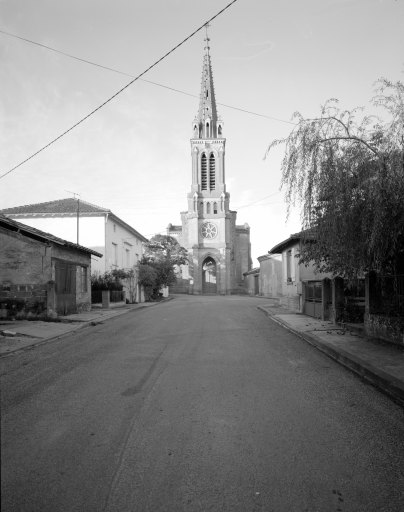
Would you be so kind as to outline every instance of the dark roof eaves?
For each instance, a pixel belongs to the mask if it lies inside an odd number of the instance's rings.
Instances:
[[[250,270],[243,273],[243,276],[251,275],[255,274],[259,274],[260,272],[260,267],[255,267],[257,268],[250,269]]]
[[[289,246],[294,244],[295,242],[300,240],[302,238],[301,233],[294,233],[296,234],[291,234],[289,238],[281,242],[276,245],[270,250],[267,252],[270,254],[280,254],[285,249]]]
[[[5,223],[18,228],[18,231],[26,236],[33,235],[38,238],[41,238],[45,241],[51,242],[61,246],[70,247],[80,251],[92,254],[98,257],[104,257],[101,253],[80,245],[60,238],[53,235],[11,219],[4,215],[0,215],[0,221],[5,222]]]

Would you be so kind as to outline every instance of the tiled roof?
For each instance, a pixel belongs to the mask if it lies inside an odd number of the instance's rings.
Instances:
[[[78,201],[72,197],[64,199],[47,202],[21,206],[0,210],[0,213],[7,214],[76,214],[78,207]],[[80,200],[79,203],[80,213],[110,213],[110,210]]]
[[[120,224],[131,232],[137,237],[144,242],[149,241],[131,226],[111,212],[111,210],[80,200],[78,205],[78,200],[73,198],[64,199],[47,202],[21,206],[0,210],[0,213],[12,218],[17,218],[22,220],[29,217],[53,217],[64,216],[69,217],[77,215],[78,207],[81,216],[95,216],[108,214],[109,218]]]
[[[279,243],[271,249],[268,253],[271,254],[280,254],[284,250],[294,244],[298,241],[303,240],[303,241],[310,240],[315,240],[316,236],[316,232],[315,228],[310,228],[297,233],[291,234],[289,238]]]
[[[18,232],[24,235],[37,240],[42,241],[52,242],[66,247],[70,247],[77,250],[88,253],[92,254],[98,257],[102,257],[103,255],[93,250],[88,248],[65,240],[48,233],[42,231],[9,218],[1,214],[0,215],[0,226],[14,232]]]
[[[250,270],[243,273],[244,276],[256,274],[259,274],[260,272],[260,267],[255,267],[257,268],[250,269]]]

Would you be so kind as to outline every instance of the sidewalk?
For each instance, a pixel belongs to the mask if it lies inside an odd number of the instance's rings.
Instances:
[[[151,302],[136,304],[129,304],[121,303],[114,305],[109,309],[102,309],[99,305],[94,305],[91,311],[59,317],[58,322],[48,321],[38,321],[18,320],[14,321],[0,320],[0,357],[4,357],[17,351],[30,348],[61,337],[80,329],[93,325],[100,324],[109,319],[129,312],[155,306],[170,299],[167,299],[160,302]]]
[[[259,309],[268,315],[271,319],[297,335],[324,353],[360,376],[366,381],[390,396],[398,403],[404,406],[404,349],[382,342],[373,341],[365,338],[352,331],[345,330],[327,321],[323,321],[301,314],[295,314],[279,306],[264,303]]]

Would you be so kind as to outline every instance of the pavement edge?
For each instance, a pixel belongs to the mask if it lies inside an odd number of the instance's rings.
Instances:
[[[103,323],[108,320],[121,316],[130,312],[140,311],[169,301],[173,299],[173,297],[169,297],[164,300],[146,305],[142,305],[136,308],[132,309],[128,308],[123,310],[119,313],[108,316],[99,321],[93,320],[83,321],[81,324],[62,334],[59,334],[45,338],[24,347],[20,347],[10,351],[0,354],[0,359],[17,354],[17,353],[27,351],[47,343],[65,338],[65,337],[69,336],[77,331],[87,328],[93,324],[94,322],[99,323]]]
[[[337,350],[324,343],[314,335],[302,332],[294,329],[261,306],[257,306],[258,309],[265,313],[268,317],[279,325],[296,335],[357,375],[367,382],[386,394],[404,408],[404,383],[395,377],[351,354],[340,348]]]

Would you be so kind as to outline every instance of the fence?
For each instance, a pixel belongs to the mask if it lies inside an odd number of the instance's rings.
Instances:
[[[112,291],[111,289],[110,294],[110,302],[118,302],[125,301],[125,291]]]
[[[125,301],[125,291],[120,291],[112,290],[108,293],[110,293],[110,302],[114,302],[114,303],[118,302]],[[98,304],[102,303],[102,290],[92,290],[91,295],[91,300],[92,304]]]
[[[404,274],[400,275],[376,275],[374,281],[370,313],[378,314],[382,314],[390,316],[404,316]]]

